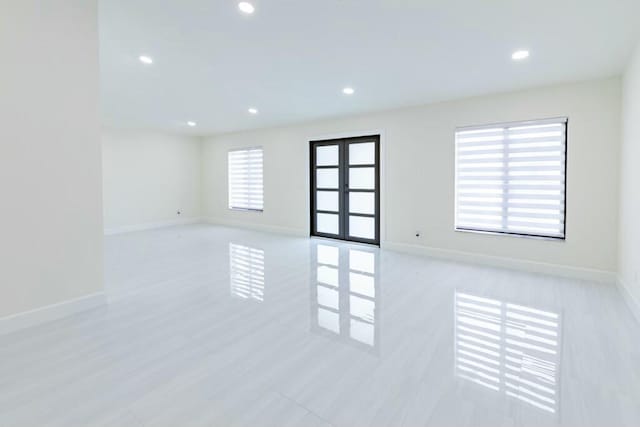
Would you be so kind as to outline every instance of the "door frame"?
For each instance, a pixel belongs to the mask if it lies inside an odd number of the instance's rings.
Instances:
[[[373,132],[371,133],[361,133],[356,136],[348,136],[313,139],[309,141],[309,166],[308,170],[309,184],[309,236],[314,237],[320,237],[341,240],[350,242],[370,244],[380,246],[382,239],[382,206],[381,202],[382,194],[382,132]],[[348,186],[349,158],[349,152],[348,148],[350,143],[371,142],[372,138],[375,143],[375,197],[375,213],[373,217],[375,222],[375,239],[369,239],[350,237],[348,221],[349,213],[349,192],[370,192],[368,191],[350,190]],[[316,199],[315,172],[316,168],[314,147],[326,145],[336,145],[340,147],[340,156],[345,167],[339,167],[339,209],[340,215],[339,222],[340,235],[336,235],[314,232],[316,228]],[[356,214],[354,216],[372,217],[372,215]],[[356,167],[370,167],[369,165],[355,166]]]

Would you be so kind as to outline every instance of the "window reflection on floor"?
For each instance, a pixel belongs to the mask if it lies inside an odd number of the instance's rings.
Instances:
[[[561,318],[559,314],[460,292],[456,292],[454,305],[455,317],[455,370],[457,376],[497,392],[502,392],[511,397],[550,413],[557,413],[559,405],[559,380]]]
[[[260,301],[264,300],[264,250],[233,243],[229,243],[230,273],[230,291],[232,296]]]
[[[316,281],[312,281],[311,302],[314,330],[328,332],[343,340],[372,348],[377,348],[379,339],[377,329],[378,316],[376,268],[378,256],[376,250],[356,249],[344,246],[325,244],[319,244],[314,247],[312,265],[315,270]]]

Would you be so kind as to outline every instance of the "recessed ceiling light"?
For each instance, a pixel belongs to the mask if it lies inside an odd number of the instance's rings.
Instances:
[[[258,114],[258,110],[255,108],[249,108],[248,111],[249,113],[254,115],[257,114]]]
[[[247,2],[241,2],[237,4],[240,11],[246,14],[250,14],[254,13],[255,9],[253,5],[251,3]]]
[[[145,55],[141,55],[140,57],[139,55],[139,61],[145,64],[149,65],[153,63],[153,59],[150,57]]]
[[[528,50],[517,50],[519,51],[515,51],[512,55],[512,59],[517,61],[526,59],[527,58],[531,55],[530,54]]]
[[[354,94],[355,90],[353,88],[349,87],[346,87],[342,89],[343,94],[350,95]]]
[[[192,121],[188,121],[187,124],[187,125],[191,127],[195,127],[196,126],[196,122]]]

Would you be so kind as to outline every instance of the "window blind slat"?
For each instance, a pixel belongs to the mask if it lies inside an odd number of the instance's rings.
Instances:
[[[549,210],[558,210],[557,204],[550,205],[550,204],[521,203],[506,203],[506,204],[499,202],[494,203],[488,202],[460,201],[458,201],[458,205],[459,209],[463,209],[469,207],[503,208],[506,205],[507,208],[519,209],[526,209]]]
[[[532,193],[526,194],[518,193],[514,193],[512,198],[511,196],[510,201],[517,200],[525,199],[536,200],[549,200],[564,201],[564,194],[542,194]],[[459,192],[457,199],[466,198],[480,198],[478,199],[491,198],[502,197],[502,190],[490,190],[490,192],[481,193],[477,191],[469,190],[471,191]]]
[[[529,213],[511,212],[509,213],[510,217],[515,218],[519,220],[524,219],[538,219],[563,220],[563,213],[562,211],[554,213],[547,214],[541,213]],[[463,208],[459,209],[459,214],[482,215],[501,215],[500,211],[493,208]]]
[[[456,133],[456,229],[564,238],[565,200],[566,124],[566,119],[551,119],[457,129]]]
[[[508,146],[531,145],[559,145],[563,143],[562,137],[553,136],[555,137],[523,138],[511,138],[489,141],[478,141],[462,142],[458,141],[458,147],[461,152],[473,152],[496,148],[506,145]]]
[[[558,174],[556,175],[518,175],[505,177],[496,175],[479,175],[459,176],[458,182],[467,181],[502,181],[507,180],[511,182],[516,181],[561,181],[564,179]]]
[[[497,184],[493,185],[489,184],[458,184],[458,188],[463,189],[495,190],[541,190],[550,191],[554,190],[558,191],[563,190],[564,186],[560,183],[556,184],[515,184],[505,183],[503,184]]]
[[[564,173],[564,163],[559,163],[556,165],[538,165],[534,166],[526,165],[509,165],[509,172],[532,171],[536,172],[551,171],[555,171],[560,173]],[[488,167],[480,165],[466,166],[459,165],[458,170],[458,174],[465,173],[476,173],[481,172],[485,173],[492,172],[504,172],[504,166],[497,167],[497,166]]]

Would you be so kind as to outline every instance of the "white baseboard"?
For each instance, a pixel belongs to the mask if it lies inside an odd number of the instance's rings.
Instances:
[[[104,229],[104,235],[112,235],[132,232],[162,228],[183,225],[202,223],[203,222],[202,218],[183,218],[172,220],[141,224],[108,228]]]
[[[631,291],[630,287],[624,282],[619,275],[616,282],[618,288],[624,299],[627,305],[639,323],[640,321],[640,300],[637,299]]]
[[[409,244],[386,241],[381,244],[382,249],[466,263],[485,265],[523,271],[613,284],[617,282],[617,276],[615,272],[562,265],[494,256]],[[308,230],[285,227],[229,220],[212,217],[206,218],[191,218],[106,229],[104,235],[132,232],[174,226],[198,223],[203,223],[270,233],[301,237],[309,237]]]
[[[50,305],[0,318],[0,335],[6,334],[30,327],[60,319],[75,314],[85,311],[103,306],[106,302],[106,298],[103,292],[96,293]]]
[[[616,274],[613,272],[546,263],[503,257],[494,256],[415,245],[391,242],[383,242],[381,246],[384,249],[399,252],[426,256],[441,259],[473,264],[487,265],[497,267],[523,271],[572,278],[601,282],[612,284],[616,282]]]
[[[215,225],[219,225],[229,227],[239,228],[270,233],[281,234],[300,237],[309,237],[309,233],[305,230],[291,228],[278,226],[266,225],[236,221],[225,220],[217,218],[207,218],[207,223]]]

